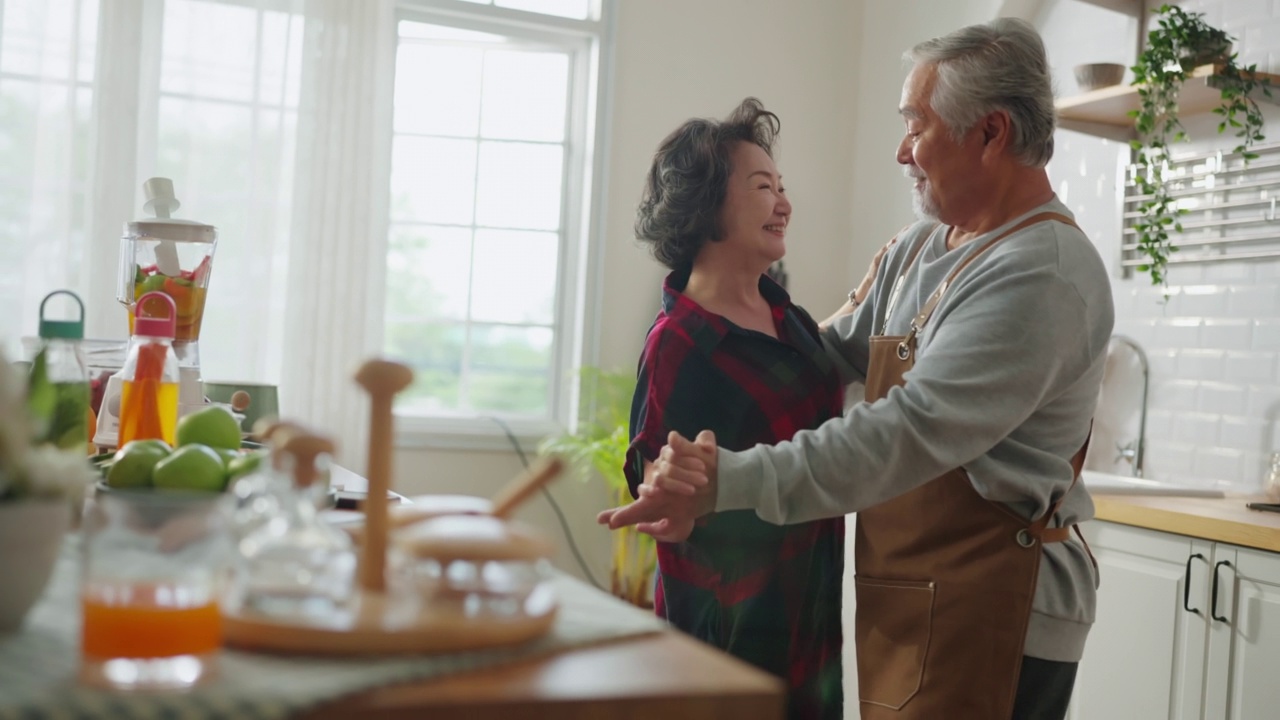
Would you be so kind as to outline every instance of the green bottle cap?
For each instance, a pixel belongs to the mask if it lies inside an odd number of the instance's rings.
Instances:
[[[41,338],[54,338],[79,340],[84,338],[84,306],[80,298],[74,292],[67,290],[58,290],[48,294],[41,303],[38,333]],[[49,299],[60,294],[65,294],[74,299],[80,310],[79,318],[75,320],[49,320],[44,317],[45,307]]]

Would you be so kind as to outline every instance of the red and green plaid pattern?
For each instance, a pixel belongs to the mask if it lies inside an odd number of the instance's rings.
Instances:
[[[842,718],[841,618],[844,518],[784,526],[767,524],[750,511],[734,511],[703,518],[685,543],[659,543],[659,585],[655,596],[657,612],[679,629],[786,680],[790,688],[788,708],[790,718]],[[720,446],[734,451],[790,439],[797,430],[813,428],[842,411],[842,387],[818,337],[816,323],[776,284],[763,275],[759,287],[772,308],[779,339],[741,328],[722,317],[708,312],[682,294],[688,274],[672,273],[664,283],[663,306],[648,334],[639,365],[637,387],[631,410],[631,441],[625,471],[633,492],[641,480],[644,460],[654,460],[672,429],[691,439],[702,429],[712,429]]]

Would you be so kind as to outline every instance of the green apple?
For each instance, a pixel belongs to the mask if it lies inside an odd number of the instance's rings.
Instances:
[[[213,447],[212,449],[218,454],[222,461],[225,468],[229,468],[232,461],[241,456],[240,451],[226,448]]]
[[[181,417],[177,423],[176,434],[177,445],[201,444],[214,448],[237,450],[241,447],[241,432],[239,423],[229,411],[220,405],[212,405]]]
[[[107,484],[113,488],[138,488],[151,486],[155,467],[169,456],[172,450],[168,444],[157,439],[131,441],[117,451],[107,473]]]
[[[222,459],[214,449],[202,444],[189,444],[178,448],[156,465],[152,473],[152,482],[156,488],[219,492],[224,488],[226,472]]]
[[[227,466],[228,483],[234,482],[238,478],[253,472],[255,472],[267,455],[267,451],[263,450],[256,450],[238,456],[230,461]]]
[[[163,287],[166,276],[158,273],[146,277],[141,283],[141,293],[144,294],[150,292],[163,290]]]

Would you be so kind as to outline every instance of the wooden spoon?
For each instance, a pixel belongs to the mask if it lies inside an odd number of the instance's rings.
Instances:
[[[529,499],[534,493],[556,477],[562,472],[565,463],[557,456],[548,456],[538,460],[529,468],[514,478],[493,497],[492,515],[502,519],[508,518],[515,509]]]

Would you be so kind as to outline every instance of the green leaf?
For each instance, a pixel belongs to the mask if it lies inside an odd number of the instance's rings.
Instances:
[[[27,410],[31,425],[32,435],[31,442],[38,444],[46,440],[53,422],[57,404],[57,394],[55,385],[48,379],[46,351],[41,350],[33,360],[28,379],[27,394]]]

